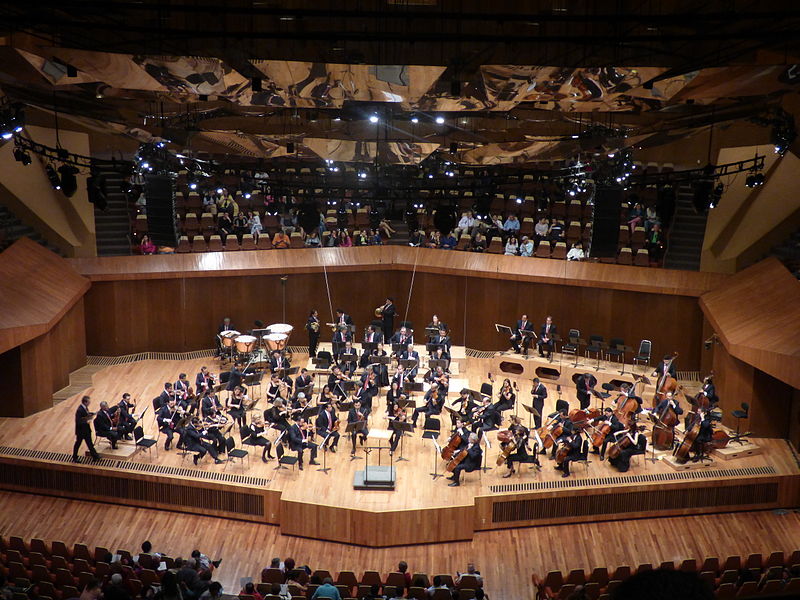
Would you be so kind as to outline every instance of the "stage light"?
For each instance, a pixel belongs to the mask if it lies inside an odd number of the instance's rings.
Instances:
[[[413,124],[417,124],[419,122],[419,118],[415,115],[413,115],[410,120]]]
[[[440,115],[438,115],[437,117],[436,115],[435,122],[438,124],[442,125],[445,121],[444,117]]]
[[[223,188],[220,187],[216,189],[216,191],[217,195],[221,195],[223,192]]]
[[[58,172],[60,175],[62,193],[67,197],[72,197],[77,190],[77,180],[76,176],[79,172],[77,168],[71,165],[63,164],[59,167]]]
[[[759,187],[763,185],[765,181],[765,176],[761,173],[751,173],[746,177],[746,181],[745,183],[746,187],[751,188]]]
[[[149,162],[146,161],[142,163],[141,166],[144,169],[149,169],[150,165],[149,166]]]
[[[26,166],[31,164],[31,157],[23,148],[17,147],[13,153],[15,160],[21,163]]]
[[[718,206],[724,191],[724,186],[722,183],[718,183],[714,189],[711,195],[709,206],[712,209]]]
[[[362,179],[366,179],[367,177],[367,173],[363,171],[362,171],[358,173],[358,177]]]
[[[369,121],[374,124],[378,123],[379,119],[380,118],[376,115],[374,114],[369,116]]]
[[[197,182],[193,182],[195,181],[189,183],[189,189],[194,190],[196,190],[198,186]]]
[[[48,164],[45,168],[46,173],[53,189],[57,190],[61,190],[61,182],[58,174],[52,165]]]
[[[2,133],[2,138],[5,140],[11,139],[13,137],[13,133],[11,132],[6,132]]]
[[[522,204],[523,200],[521,198],[517,198],[516,201],[517,204]]]

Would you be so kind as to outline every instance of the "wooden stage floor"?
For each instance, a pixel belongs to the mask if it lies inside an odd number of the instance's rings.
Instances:
[[[395,491],[353,490],[354,471],[364,469],[364,451],[358,450],[359,460],[350,461],[349,442],[343,436],[337,453],[327,455],[328,474],[307,463],[304,471],[277,469],[275,460],[263,464],[259,449],[250,447],[250,461],[216,465],[207,457],[197,468],[175,450],[163,451],[164,435],[159,438],[157,456],[139,452],[126,461],[104,460],[100,465],[72,464],[69,459],[73,442],[73,416],[80,394],[26,419],[0,419],[0,488],[234,518],[279,525],[281,533],[368,546],[388,546],[472,539],[476,531],[571,522],[576,517],[595,521],[796,506],[800,470],[796,457],[785,440],[757,439],[762,454],[726,461],[716,460],[702,469],[678,472],[661,461],[653,463],[638,456],[628,474],[619,473],[594,455],[587,469],[576,465],[572,477],[563,480],[550,459],[543,459],[541,471],[524,466],[516,475],[505,480],[506,466],[496,467],[496,433],[491,434],[487,473],[469,473],[461,487],[450,488],[445,479],[430,476],[435,467],[441,474],[444,464],[418,430],[404,441],[404,462],[395,462],[397,482]],[[105,367],[93,375],[93,386],[87,390],[95,409],[100,400],[115,402],[127,391],[146,407],[168,381],[175,381],[181,371],[193,378],[201,365],[208,365],[213,373],[221,370],[215,358],[185,360],[144,360]],[[487,370],[493,368],[509,357],[461,358],[451,388],[454,394],[464,383],[477,390]],[[385,395],[380,394],[369,427],[386,429]],[[519,378],[521,403],[529,404],[530,378]],[[147,436],[157,436],[151,406],[143,422]],[[555,382],[548,383],[549,395],[546,411],[551,413],[556,397]],[[574,388],[563,392],[574,406]],[[533,359],[526,362],[546,366],[545,360]],[[608,377],[619,373],[606,365]],[[256,410],[266,408],[262,400]]]

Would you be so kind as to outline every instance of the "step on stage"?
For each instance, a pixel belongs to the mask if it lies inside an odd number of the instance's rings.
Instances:
[[[573,522],[576,517],[586,521],[796,507],[800,486],[799,462],[786,440],[752,439],[761,453],[750,453],[747,446],[730,445],[734,455],[728,460],[718,457],[696,469],[675,471],[661,460],[649,461],[650,454],[634,457],[630,471],[621,474],[592,454],[587,465],[575,465],[572,476],[563,480],[550,459],[542,457],[541,471],[524,464],[512,478],[503,478],[507,467],[495,465],[499,450],[496,431],[489,434],[484,463],[487,469],[463,474],[461,487],[451,488],[443,478],[444,465],[431,441],[422,438],[420,428],[407,435],[390,462],[386,456],[386,441],[373,439],[357,449],[358,460],[350,460],[351,439],[343,432],[336,452],[319,453],[318,460],[330,470],[317,467],[275,469],[276,461],[262,462],[260,447],[240,446],[238,432],[232,432],[237,445],[249,453],[244,459],[217,465],[207,456],[195,468],[190,457],[164,450],[165,437],[157,433],[151,408],[142,422],[146,435],[159,439],[152,451],[141,450],[126,458],[107,456],[98,463],[71,463],[74,434],[73,416],[82,392],[26,419],[0,419],[0,488],[34,493],[194,513],[273,524],[284,534],[376,547],[472,539],[476,531]],[[139,411],[160,393],[164,381],[174,381],[181,371],[193,376],[202,364],[219,373],[219,363],[210,357],[190,360],[142,360],[109,365],[95,373],[88,391],[94,409],[101,399],[115,402],[125,391],[140,400]],[[525,374],[518,378],[521,404],[529,404],[530,372],[553,365],[544,360],[497,356],[459,359],[459,380],[476,389],[489,368],[497,369],[499,362],[520,361]],[[565,399],[575,404],[570,371],[564,370],[557,381],[546,381],[549,393],[546,412],[552,411],[558,383]],[[370,420],[370,430],[388,430],[385,414],[385,393],[380,393]],[[600,381],[619,375],[610,363],[598,372]],[[439,444],[445,441],[450,419],[444,416]],[[379,466],[391,468],[381,483],[377,454],[384,454]],[[362,489],[360,483],[387,485],[387,489]],[[384,446],[367,456],[363,447]],[[527,422],[527,414],[518,406],[519,413]],[[98,451],[109,445],[100,440]],[[255,410],[266,408],[262,399]]]

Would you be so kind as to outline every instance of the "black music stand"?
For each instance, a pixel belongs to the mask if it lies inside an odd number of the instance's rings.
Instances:
[[[432,338],[437,336],[439,333],[439,329],[434,327],[426,327],[425,329],[425,333],[428,338]]]
[[[554,333],[551,337],[550,346],[551,344],[552,348],[549,353],[548,361],[553,364],[554,360],[553,355],[557,352],[557,342],[561,342],[563,340],[558,333]]]
[[[495,328],[497,333],[501,333],[507,336],[507,344],[514,335],[514,332],[511,327],[504,325],[495,323]],[[501,354],[505,354],[508,352],[501,352]]]
[[[597,341],[593,343],[595,343],[599,349],[597,353],[597,363],[595,367],[593,367],[596,372],[602,369],[600,364],[603,351],[608,349],[608,344],[603,341]]]
[[[444,476],[444,474],[438,474],[438,461],[441,455],[442,449],[439,445],[435,437],[430,437],[433,445],[434,451],[434,467],[433,472],[429,473],[434,481],[438,478]]]
[[[579,363],[578,360],[578,350],[582,345],[584,348],[587,346],[587,342],[581,338],[578,338],[578,339],[575,343],[578,348],[576,348],[575,357],[575,363],[572,368],[577,368],[579,365],[583,367],[583,363]]]
[[[407,350],[408,343],[392,343],[391,345],[392,351],[393,353],[398,354],[403,352]]]
[[[403,386],[403,391],[407,393],[415,392],[419,392],[423,391],[423,382],[413,382],[406,380]]]
[[[634,350],[631,346],[623,345],[618,347],[622,353],[621,357],[622,359],[622,369],[620,370],[620,374],[623,375],[625,374],[625,354],[629,352],[633,354]]]
[[[356,422],[348,423],[344,432],[351,435],[357,434],[365,429],[365,421],[357,421]],[[364,459],[355,453],[352,453],[350,459],[350,461]]]
[[[484,465],[480,468],[481,473],[492,469],[493,467],[488,466],[488,450],[492,448],[488,438],[488,430],[483,436],[485,449],[483,453]],[[480,444],[480,439],[478,443]]]
[[[532,406],[525,405],[524,403],[520,403],[523,407],[529,414],[529,429],[531,429],[531,425],[533,417],[541,417],[541,414]]]
[[[403,456],[404,444],[404,438],[407,432],[413,432],[413,423],[409,422],[404,422],[394,419],[389,421],[389,428],[399,433],[400,437],[400,457],[395,460],[398,462],[410,460]]]
[[[328,450],[327,443],[329,439],[333,432],[332,429],[325,437],[322,441],[323,460],[323,464],[321,468],[317,469],[317,471],[321,471],[327,475],[329,470],[332,469],[327,467],[327,460],[326,462]]]
[[[419,361],[416,359],[399,359],[398,364],[403,366],[406,373],[408,373],[419,366]]]
[[[448,365],[448,361],[444,359],[429,359],[428,366],[429,369],[433,370],[441,366],[446,372]]]
[[[398,399],[398,407],[404,410],[409,408],[412,410],[416,409],[416,403],[414,399],[408,399],[404,400]]]
[[[362,345],[362,351],[365,352],[372,354],[372,350],[373,351],[377,349],[378,343],[376,342],[362,342],[361,347]]]

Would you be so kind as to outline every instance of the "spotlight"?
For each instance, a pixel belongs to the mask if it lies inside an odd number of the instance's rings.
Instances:
[[[516,201],[517,204],[522,204],[523,201],[522,198],[517,198]]]
[[[31,164],[31,158],[29,154],[22,149],[24,148],[16,147],[13,153],[15,160],[22,163],[23,165],[27,165]]]
[[[189,189],[194,190],[196,190],[198,186],[197,182],[193,182],[195,181],[189,183]]]
[[[437,117],[436,115],[435,122],[438,124],[442,125],[445,121],[444,117],[440,115],[438,115]]]
[[[6,140],[10,139],[13,137],[13,133],[11,132],[6,132],[2,133],[2,138]]]
[[[46,173],[53,189],[57,190],[61,190],[61,182],[58,174],[51,164],[47,164],[45,168]]]
[[[724,186],[722,183],[718,183],[712,192],[709,207],[713,209],[718,205],[721,199],[722,195],[724,191]]]
[[[759,187],[765,183],[765,176],[761,173],[751,173],[746,177],[746,181],[745,183],[746,187],[751,188]]]
[[[217,195],[221,195],[223,192],[223,188],[220,187],[216,189],[216,191]]]
[[[380,118],[376,115],[374,114],[369,116],[369,121],[374,124],[378,123],[379,119]]]
[[[63,164],[59,167],[58,172],[60,175],[62,192],[67,198],[72,197],[77,190],[77,181],[76,176],[79,172],[77,168],[71,165]]]
[[[363,171],[362,171],[358,173],[358,177],[362,179],[366,179],[367,177],[367,173]]]
[[[419,122],[419,118],[415,115],[413,115],[410,120],[413,124],[417,124]]]

